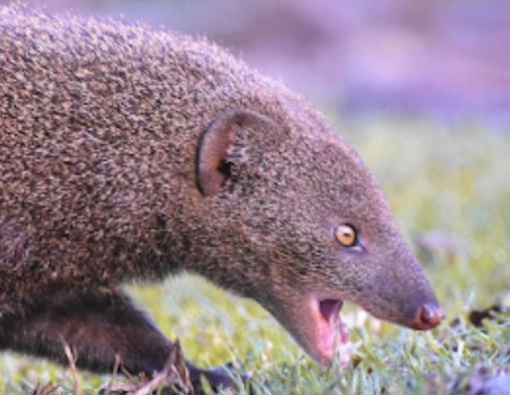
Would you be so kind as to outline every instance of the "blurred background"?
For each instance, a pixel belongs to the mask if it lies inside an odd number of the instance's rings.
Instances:
[[[510,309],[510,0],[431,0],[425,1],[391,0],[256,0],[36,0],[27,2],[50,12],[64,12],[118,19],[208,38],[233,52],[251,66],[302,93],[325,113],[335,127],[360,153],[383,187],[402,229],[425,269],[447,313],[447,319],[439,333],[441,343],[465,338],[447,328],[472,328],[468,322],[473,309],[494,306]],[[154,287],[130,287],[130,291],[148,308],[162,330],[172,338],[179,337],[189,357],[201,365],[214,365],[241,357],[256,377],[275,377],[275,367],[303,361],[303,354],[265,311],[255,304],[226,294],[197,279],[185,278]],[[346,307],[343,320],[351,323],[353,341],[362,339],[370,353],[377,353],[384,362],[374,365],[388,384],[409,360],[387,360],[387,355],[396,356],[409,344],[409,336],[419,336],[366,317],[361,320],[359,310]],[[59,368],[49,369],[46,362],[0,354],[0,392],[13,393],[13,388],[59,377]],[[485,362],[489,355],[498,355],[496,339],[480,349],[480,337],[474,337],[479,354],[469,352],[469,348],[459,344],[457,350],[468,350],[457,359],[445,362],[445,366],[456,366],[443,380],[454,380],[459,369]],[[407,393],[408,377],[402,377],[402,392],[383,391],[396,394]],[[361,357],[370,372],[375,370],[366,355]],[[320,375],[312,369],[310,384]],[[285,382],[288,372],[283,368],[280,381]],[[507,339],[500,344],[510,343],[510,331],[506,331]],[[315,389],[301,393],[328,393]]]
[[[436,0],[417,2],[402,0],[299,0],[262,0],[252,1],[230,0],[45,0],[27,2],[54,11],[67,11],[111,17],[123,16],[129,23],[134,21],[200,36],[205,36],[230,49],[251,65],[307,95],[316,102],[327,102],[335,110],[351,115],[366,111],[391,111],[438,115],[451,118],[481,116],[493,122],[508,121],[510,112],[510,2],[502,0]]]

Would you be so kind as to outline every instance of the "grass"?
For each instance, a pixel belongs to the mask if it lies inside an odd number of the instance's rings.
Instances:
[[[483,365],[491,376],[510,365],[510,314],[502,313],[494,320],[486,320],[483,328],[477,328],[466,318],[473,308],[487,307],[498,301],[509,302],[510,261],[510,134],[473,122],[450,124],[445,122],[380,115],[341,123],[344,134],[360,152],[383,186],[404,232],[416,248],[426,271],[447,313],[448,322],[432,332],[418,333],[368,318],[355,307],[347,306],[342,315],[352,324],[351,339],[359,344],[352,366],[342,370],[334,366],[325,371],[312,363],[270,316],[255,303],[233,297],[196,278],[187,277],[172,279],[160,286],[130,286],[130,291],[150,312],[164,332],[172,338],[178,337],[188,357],[201,365],[219,365],[239,358],[252,377],[256,394],[463,394],[476,386],[472,374],[477,367]],[[58,393],[93,393],[110,378],[78,371],[74,378],[66,369],[47,362],[4,352],[0,357],[0,392],[8,394],[30,394],[37,385],[51,382],[64,385]]]

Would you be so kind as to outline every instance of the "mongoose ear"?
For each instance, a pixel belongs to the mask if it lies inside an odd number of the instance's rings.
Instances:
[[[225,113],[216,118],[204,133],[200,139],[197,155],[197,177],[198,187],[204,196],[211,196],[217,194],[231,176],[231,159],[239,155],[238,151],[242,151],[243,146],[245,142],[239,140],[246,135],[245,131],[264,135],[281,129],[275,122],[263,115],[258,113],[246,110],[233,110]]]

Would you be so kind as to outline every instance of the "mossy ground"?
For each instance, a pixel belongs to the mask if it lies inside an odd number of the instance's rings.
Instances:
[[[255,303],[228,295],[199,279],[187,277],[172,279],[160,286],[129,286],[130,291],[150,312],[162,330],[171,338],[179,338],[188,357],[201,365],[216,365],[239,358],[253,379],[256,394],[439,394],[461,393],[468,384],[471,371],[481,364],[494,371],[510,366],[510,315],[501,314],[498,320],[486,320],[484,328],[476,328],[466,319],[471,309],[509,300],[510,261],[510,132],[503,128],[476,122],[450,122],[379,115],[338,123],[343,134],[359,151],[382,185],[404,232],[422,258],[422,263],[447,313],[448,320],[435,331],[420,333],[367,319],[353,306],[344,307],[343,316],[352,322],[359,321],[351,331],[351,341],[360,343],[352,366],[342,370],[337,367],[323,370],[310,361],[273,319]],[[93,393],[111,378],[79,372],[74,376],[65,369],[44,361],[3,353],[0,357],[0,394],[30,394],[38,383],[62,383],[59,393]],[[420,240],[432,240],[419,251]]]

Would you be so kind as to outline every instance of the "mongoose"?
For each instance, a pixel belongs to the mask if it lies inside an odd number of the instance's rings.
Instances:
[[[52,16],[20,8],[0,7],[0,347],[66,362],[62,339],[76,352],[77,366],[101,372],[112,371],[117,356],[126,372],[152,374],[163,366],[173,345],[118,286],[132,280],[153,281],[184,271],[198,274],[224,289],[255,300],[272,313],[311,357],[323,364],[332,361],[335,338],[344,343],[348,337],[339,315],[343,301],[353,302],[379,318],[420,330],[436,327],[444,316],[427,280],[399,232],[380,189],[356,152],[333,130],[318,111],[282,85],[258,74],[223,50],[203,40],[107,21],[69,16]],[[203,373],[215,384],[224,380],[218,371],[202,370],[189,363],[192,379]]]

